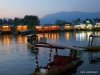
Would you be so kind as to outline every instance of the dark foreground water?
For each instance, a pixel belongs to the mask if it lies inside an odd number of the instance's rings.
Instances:
[[[34,70],[36,66],[35,63],[35,55],[32,51],[32,50],[28,48],[27,43],[27,37],[25,34],[24,36],[20,35],[0,35],[0,75],[27,75],[31,74]],[[58,43],[67,45],[76,46],[87,46],[88,44],[88,39],[89,41],[88,36],[93,32],[63,32],[59,33],[46,33],[44,34],[47,38],[47,42]],[[76,69],[74,73],[70,74],[73,75],[100,75],[100,60],[96,61],[98,62],[92,61],[91,63],[90,58],[92,57],[90,57],[92,54],[93,58],[92,59],[96,60],[96,58],[100,58],[100,52],[93,52],[90,54],[89,52],[84,52],[82,59],[83,60],[85,61]],[[46,59],[44,58],[48,59],[48,56],[50,56],[46,54],[50,52],[47,50],[43,50],[43,48],[41,48],[41,49],[38,53],[39,61],[40,63],[38,64],[44,66],[46,62],[49,62],[44,60]],[[99,44],[100,46],[100,39],[97,39],[94,44],[98,45]],[[96,34],[100,35],[100,32],[94,32],[94,34]],[[38,35],[39,37],[43,36],[43,34],[39,34]],[[69,75],[65,73],[64,73],[63,75]]]

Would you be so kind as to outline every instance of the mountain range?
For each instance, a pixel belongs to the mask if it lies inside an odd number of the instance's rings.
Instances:
[[[56,20],[60,19],[61,20],[65,20],[67,22],[72,22],[72,21],[77,19],[80,18],[81,20],[81,21],[86,19],[87,17],[89,19],[100,18],[100,12],[80,12],[76,11],[72,12],[68,12],[62,11],[63,12],[58,12],[54,14],[49,14],[45,16],[42,18],[40,18],[40,24],[50,24],[48,23],[53,24],[57,21]]]

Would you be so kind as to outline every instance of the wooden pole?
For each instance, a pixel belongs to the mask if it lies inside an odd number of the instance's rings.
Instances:
[[[58,55],[58,52],[56,47],[55,54],[56,55]]]
[[[93,41],[93,37],[92,36],[91,45],[92,46]]]
[[[35,48],[35,56],[36,54],[35,58],[37,69],[39,66],[38,65],[38,61],[37,52]]]
[[[89,37],[89,41],[88,46],[90,46],[90,35]]]
[[[49,68],[50,67],[49,63],[50,65],[51,59],[52,50],[51,48],[49,56],[48,67]]]

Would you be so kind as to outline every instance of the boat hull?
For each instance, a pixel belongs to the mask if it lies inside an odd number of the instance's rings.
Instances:
[[[79,46],[81,47],[75,46],[78,48],[80,48],[86,51],[100,51],[100,46],[93,46],[87,47],[83,47]]]
[[[86,48],[89,50],[100,50],[100,46],[92,46],[90,47]]]
[[[47,72],[48,73],[42,73],[38,71],[36,73],[36,71],[32,74],[29,75],[57,75],[62,73],[70,69],[70,68],[77,67],[77,65],[81,62],[83,61],[81,59],[77,59],[79,60],[73,62],[70,64],[66,66],[62,69],[61,70],[57,69],[52,70]]]

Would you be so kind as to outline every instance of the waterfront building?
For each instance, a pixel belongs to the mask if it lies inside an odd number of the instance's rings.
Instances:
[[[88,24],[86,27],[87,30],[92,30],[93,29],[93,25],[92,24]]]
[[[42,32],[41,31],[43,30],[43,26],[35,26],[36,31]]]
[[[57,31],[59,26],[57,25],[50,25],[49,27],[50,31]]]
[[[96,23],[94,27],[94,30],[100,30],[100,23]]]
[[[74,28],[76,30],[92,30],[93,29],[93,25],[91,24],[86,24],[88,25],[84,24],[78,24],[80,25],[75,25]]]
[[[77,30],[85,30],[86,28],[86,24],[80,24],[78,25],[74,25],[74,29]]]
[[[23,34],[24,33],[29,33],[30,31],[29,29],[28,31],[28,26],[26,25],[17,25],[16,28],[16,32],[19,33]]]
[[[52,31],[57,31],[59,27],[58,25],[43,25],[39,26],[35,26],[36,31],[43,32],[41,31],[45,32]]]
[[[64,30],[72,30],[74,28],[69,24],[65,24],[64,26]]]
[[[2,25],[0,25],[0,30],[1,34],[10,33],[11,31],[11,26],[6,24]]]

